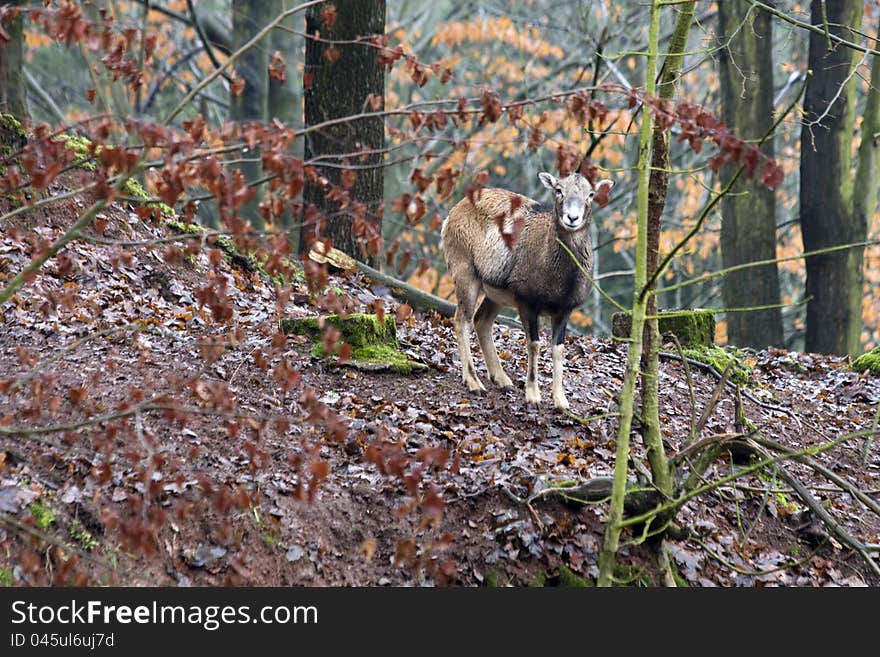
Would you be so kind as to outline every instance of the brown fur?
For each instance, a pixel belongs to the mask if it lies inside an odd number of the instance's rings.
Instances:
[[[556,202],[551,208],[529,198],[503,189],[483,189],[477,200],[464,199],[453,207],[443,225],[442,237],[448,270],[454,281],[458,303],[455,319],[464,381],[471,390],[485,390],[476,373],[470,351],[470,327],[475,326],[491,380],[505,389],[512,384],[500,365],[491,334],[492,323],[502,307],[516,307],[529,337],[526,397],[533,404],[541,399],[537,389],[538,317],[543,314],[552,317],[554,342],[561,346],[569,313],[586,301],[590,286],[588,277],[557,242],[557,237],[574,253],[584,270],[591,271],[592,263],[589,223],[594,189],[587,180],[575,175],[560,181],[546,174],[541,174],[543,184],[555,188]],[[577,230],[569,230],[560,225],[566,197],[572,196],[585,202],[573,201],[577,208],[583,207],[582,222]],[[568,407],[562,388],[562,355],[554,351],[554,401],[559,408]],[[498,220],[503,218],[503,232],[519,234],[510,248],[505,244]]]

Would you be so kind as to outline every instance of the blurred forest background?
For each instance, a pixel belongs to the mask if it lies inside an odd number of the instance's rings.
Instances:
[[[135,61],[143,80],[134,89],[118,71],[108,69],[87,42],[58,42],[34,21],[23,20],[23,79],[31,121],[74,124],[100,112],[124,121],[132,116],[177,124],[200,116],[218,136],[229,121],[280,121],[301,136],[291,138],[292,153],[335,170],[357,158],[355,196],[362,195],[371,216],[381,218],[382,252],[369,256],[391,274],[445,298],[453,293],[438,246],[441,219],[473,183],[509,188],[545,201],[536,172],[574,170],[582,158],[618,182],[608,205],[594,214],[595,276],[602,288],[625,307],[631,303],[638,119],[626,92],[642,85],[649,8],[640,2],[528,0],[414,1],[342,0],[288,16],[209,82],[207,77],[293,3],[283,0],[99,0],[72,4],[90,20],[112,15],[123,53]],[[877,138],[876,108],[870,111],[871,57],[809,30],[811,6],[806,2],[697,2],[675,101],[701,106],[727,121],[733,135],[756,140],[804,88],[812,39],[846,65],[815,70],[802,107],[786,116],[762,150],[775,159],[785,176],[774,190],[761,191],[759,181],[744,181],[708,214],[706,223],[662,276],[661,289],[728,266],[880,238],[873,148],[859,149],[870,127],[870,147]],[[808,260],[794,258],[660,293],[660,308],[773,308],[719,316],[719,342],[854,354],[880,342],[880,249],[869,248],[818,257],[807,289]],[[660,250],[666,253],[685,236],[729,169],[691,146],[678,125],[672,127],[669,195],[664,211]],[[306,205],[325,203],[308,183],[302,200],[260,214],[257,208],[270,186],[263,183],[247,214],[257,230],[284,230],[296,249]],[[855,21],[844,40],[874,43],[880,12],[877,2],[848,0],[814,6],[831,12],[830,25]],[[596,291],[589,304],[571,318],[575,331],[609,334],[612,305]],[[370,111],[377,119],[354,122],[348,135],[301,132],[318,121]],[[244,149],[226,156],[253,183],[265,175],[255,154]],[[203,224],[219,227],[217,206],[207,198],[193,216]],[[661,23],[661,50],[671,37],[676,12],[670,11]],[[146,189],[155,195],[160,169],[145,172]],[[833,157],[819,148],[843,145]],[[812,335],[807,315],[815,304]]]

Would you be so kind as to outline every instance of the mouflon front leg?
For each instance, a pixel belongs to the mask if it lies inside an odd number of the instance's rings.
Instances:
[[[552,394],[555,407],[561,410],[566,410],[570,407],[565,394],[563,385],[564,363],[564,343],[566,327],[569,315],[570,314],[566,313],[552,318],[552,339],[553,343],[552,350],[553,373]]]
[[[527,403],[535,405],[540,405],[541,397],[538,385],[538,360],[540,353],[538,316],[528,308],[520,307],[519,312],[522,323],[527,335],[527,370],[525,388],[525,395]]]

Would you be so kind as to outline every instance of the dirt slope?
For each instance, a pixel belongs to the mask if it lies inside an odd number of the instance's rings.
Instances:
[[[596,419],[585,425],[554,410],[549,399],[550,354],[541,362],[545,403],[539,410],[526,408],[521,389],[471,396],[460,382],[453,331],[446,321],[416,315],[399,324],[398,335],[409,353],[432,367],[414,376],[360,371],[312,360],[302,339],[277,336],[279,318],[315,314],[318,297],[299,285],[283,303],[265,278],[205,251],[170,265],[164,260],[168,245],[130,245],[173,235],[167,228],[141,220],[129,208],[114,204],[102,217],[108,222],[101,238],[128,245],[76,242],[51,262],[0,314],[0,579],[19,585],[58,583],[314,585],[511,584],[570,583],[595,577],[605,505],[569,506],[549,498],[523,501],[550,483],[611,474],[615,418]],[[692,585],[877,585],[858,556],[822,530],[783,483],[751,477],[689,501],[679,517],[694,535],[669,544],[682,582]],[[745,414],[769,437],[797,449],[870,427],[880,395],[879,381],[849,372],[843,359],[765,351],[755,355],[749,390],[766,404],[744,400]],[[573,413],[583,417],[613,413],[625,359],[624,348],[606,339],[580,337],[569,340],[566,386]],[[22,268],[41,243],[61,233],[87,200],[73,198],[67,205],[0,227],[0,284]],[[788,467],[806,482],[847,531],[864,543],[880,544],[880,518],[799,464]],[[661,416],[670,454],[682,446],[693,414],[686,378],[679,362],[661,364]],[[860,440],[817,457],[878,500],[880,458],[876,445],[863,465]],[[518,330],[495,328],[499,351],[510,374],[521,387],[525,369],[523,336]],[[625,548],[623,578],[631,584],[657,584],[648,548]],[[360,277],[331,279],[362,309],[379,297],[393,314],[398,303]],[[704,436],[732,430],[735,400],[728,389],[704,429]],[[207,306],[211,278],[223,278],[231,318],[221,322]],[[717,384],[712,375],[691,370],[699,415]],[[709,477],[729,471],[730,462],[718,462]],[[640,441],[634,439],[635,459],[646,463]],[[338,412],[347,428],[332,419]]]

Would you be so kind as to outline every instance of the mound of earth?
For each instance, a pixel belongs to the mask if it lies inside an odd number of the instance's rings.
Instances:
[[[522,332],[495,326],[500,357],[519,388],[473,395],[461,384],[454,333],[447,319],[401,312],[388,291],[359,276],[331,276],[327,288],[313,292],[296,280],[284,293],[269,277],[209,246],[180,251],[188,243],[163,223],[141,219],[129,206],[116,203],[99,216],[102,230],[68,246],[0,310],[0,578],[5,584],[246,585],[588,585],[596,577],[606,504],[574,505],[545,492],[556,484],[610,475],[613,469],[616,401],[623,373],[626,347],[610,339],[569,337],[565,386],[573,414],[557,413],[549,400],[550,354],[540,361],[545,402],[539,409],[526,407],[522,387],[526,361]],[[681,583],[700,586],[831,585],[880,584],[857,554],[826,531],[784,482],[751,475],[696,497],[683,506],[678,518],[689,534],[667,542]],[[753,354],[744,414],[764,435],[795,450],[873,427],[880,393],[878,379],[851,371],[845,359],[770,350]],[[410,375],[360,370],[313,358],[307,338],[280,334],[279,320],[340,310],[340,291],[350,312],[374,312],[377,302],[398,319],[397,337],[407,356],[429,366]],[[666,359],[660,364],[661,420],[669,454],[679,451],[717,386],[716,376]],[[16,216],[12,225],[0,225],[0,286],[22,269],[39,249],[63,233],[90,199],[74,196],[47,209]],[[880,544],[880,517],[801,463],[789,466],[848,533],[865,544]],[[862,440],[848,442],[814,457],[877,501],[880,486],[880,454]],[[658,585],[652,548],[635,541],[621,552],[621,582]],[[730,432],[735,421],[735,394],[727,388],[703,429],[703,437]],[[711,480],[741,465],[723,458],[706,474]],[[636,434],[633,441],[633,466],[644,469],[645,450]],[[479,376],[489,380],[478,356]]]

